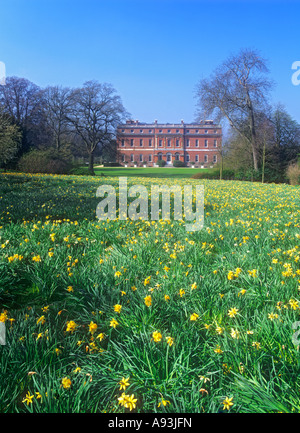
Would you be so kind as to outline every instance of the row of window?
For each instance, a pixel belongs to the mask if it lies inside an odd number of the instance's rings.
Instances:
[[[139,156],[139,162],[142,162],[147,161],[141,153]],[[191,155],[187,154],[185,156],[185,161],[188,162],[190,161],[190,156]],[[135,155],[131,154],[130,157],[130,161],[133,162],[135,161]],[[168,154],[167,157],[167,161],[170,162],[172,161],[172,156]],[[176,153],[175,156],[175,160],[178,161],[180,160],[179,154]],[[148,156],[148,162],[152,162],[152,156],[150,153]],[[208,162],[208,155],[204,155],[204,161],[205,163]],[[213,162],[216,163],[217,161],[217,155],[213,155]],[[195,155],[195,162],[199,162],[199,155]],[[158,154],[158,160],[162,160],[162,154]],[[126,158],[126,157],[123,153],[122,158],[123,162],[125,162]]]
[[[163,147],[163,140],[159,138],[158,143],[158,147]],[[139,146],[143,148],[144,143],[144,139],[140,139],[139,142]],[[172,143],[172,139],[168,139],[167,142],[167,147],[171,147]],[[180,147],[180,141],[181,140],[177,139],[175,141],[175,145],[176,147]],[[152,148],[153,141],[154,140],[150,139],[148,141],[148,146]],[[186,147],[190,147],[190,141],[188,138],[186,141]],[[199,148],[199,141],[197,138],[195,141],[195,146]],[[130,146],[133,147],[134,145],[134,139],[130,139]],[[204,147],[208,147],[208,141],[206,138],[204,142]],[[122,139],[121,144],[122,147],[125,147],[125,139]],[[214,140],[213,144],[215,148],[216,146],[217,148],[217,140]]]
[[[199,134],[197,133],[203,133],[203,132],[198,130],[199,129],[193,130],[186,129],[185,132],[186,134],[193,133]],[[138,132],[136,129],[132,129],[131,128],[130,133],[134,133],[136,131],[139,133],[143,134],[145,130],[141,129]],[[212,132],[213,131],[205,130],[204,131],[205,134],[212,133]],[[161,129],[157,132],[162,133],[166,133],[166,131]],[[153,133],[153,131],[154,130],[150,129],[146,132],[149,133]],[[168,128],[167,133],[174,133],[174,131],[172,131],[169,129]],[[178,129],[176,129],[176,133],[181,133],[183,132]],[[214,129],[213,133],[217,135],[218,131]],[[122,129],[122,133],[125,133],[125,131],[126,130]],[[128,132],[127,130],[126,132]]]

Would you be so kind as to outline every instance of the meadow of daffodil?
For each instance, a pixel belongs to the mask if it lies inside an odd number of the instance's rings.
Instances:
[[[96,191],[100,183],[111,184],[118,190],[118,178],[0,173],[0,323],[5,325],[6,344],[0,346],[0,412],[63,412],[174,412],[300,412],[299,346],[293,339],[295,324],[300,321],[300,191],[298,186],[212,180],[128,178],[128,185],[143,184],[150,190],[151,184],[203,184],[205,197],[205,227],[197,232],[187,232],[184,220],[115,220],[99,221],[96,217]]]

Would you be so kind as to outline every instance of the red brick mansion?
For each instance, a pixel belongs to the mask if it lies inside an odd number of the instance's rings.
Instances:
[[[196,123],[186,124],[182,120],[180,124],[170,124],[168,123],[160,124],[156,121],[151,124],[132,120],[128,120],[125,124],[121,124],[118,128],[117,137],[119,161],[122,165],[133,166],[156,166],[159,160],[166,160],[166,166],[173,166],[174,161],[182,161],[186,166],[205,167],[212,166],[218,162],[220,151],[222,136],[222,128],[211,120],[207,120]]]

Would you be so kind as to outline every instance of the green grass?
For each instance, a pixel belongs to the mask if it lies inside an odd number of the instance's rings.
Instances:
[[[95,175],[101,175],[101,172],[104,176],[113,177],[122,177],[120,176],[129,177],[140,177],[171,178],[190,178],[195,174],[200,171],[204,173],[211,173],[215,171],[215,169],[211,169],[189,168],[185,167],[181,168],[169,167],[170,168],[162,167],[161,168],[155,167],[95,167]]]
[[[205,228],[198,232],[187,233],[184,221],[97,221],[95,210],[99,199],[95,196],[98,185],[106,182],[118,188],[118,179],[114,177],[27,175],[16,173],[2,173],[0,179],[0,320],[5,321],[7,344],[0,347],[0,413],[131,412],[211,413],[228,412],[223,403],[226,398],[233,398],[229,412],[300,412],[299,347],[293,343],[293,324],[299,320],[300,254],[300,205],[299,188],[287,185],[265,185],[242,182],[202,180],[205,191]],[[175,181],[181,185],[200,182],[185,179],[134,177],[128,176],[128,187],[140,182],[149,189],[152,183],[171,184]],[[124,393],[137,399],[135,407],[123,408],[118,399]],[[121,391],[119,382],[129,376],[129,387]],[[70,379],[70,388],[63,388],[64,378]],[[151,306],[145,303],[146,296],[151,296]],[[161,341],[155,341],[156,332],[161,333]],[[233,309],[238,310],[232,318],[228,312]],[[116,305],[122,305],[121,312],[115,311]],[[113,318],[118,323],[115,328],[111,326]],[[74,321],[77,326],[70,329],[70,321]],[[93,334],[91,324],[97,325]]]

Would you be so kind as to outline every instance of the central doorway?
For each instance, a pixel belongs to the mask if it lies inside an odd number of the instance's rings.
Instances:
[[[171,153],[167,153],[167,157],[166,161],[167,165],[173,164],[172,163],[172,154]]]

